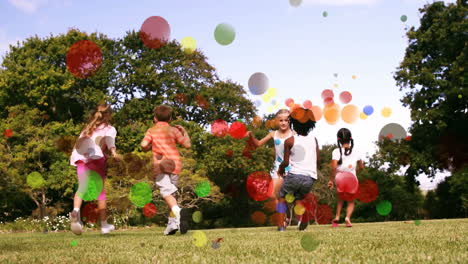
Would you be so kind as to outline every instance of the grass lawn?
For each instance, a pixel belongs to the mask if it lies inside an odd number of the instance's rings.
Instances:
[[[162,235],[163,228],[144,228],[129,230],[118,230],[109,235],[104,236],[95,231],[76,236],[70,232],[48,233],[28,233],[0,234],[0,263],[286,263],[468,263],[468,219],[420,221],[417,225],[414,221],[400,222],[389,222],[354,224],[352,228],[324,226],[311,225],[305,232],[299,232],[295,227],[291,227],[285,232],[279,232],[273,227],[190,231],[185,235],[178,235],[167,237]],[[224,238],[220,242],[213,247],[213,240]],[[203,247],[203,233],[207,238],[207,242]],[[300,244],[302,239],[304,247]]]

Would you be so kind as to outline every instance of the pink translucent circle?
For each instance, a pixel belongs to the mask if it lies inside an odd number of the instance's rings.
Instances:
[[[334,95],[333,91],[329,89],[325,89],[324,91],[323,89],[321,96],[323,100],[327,99],[328,98],[332,98],[333,100]]]
[[[221,119],[217,119],[219,120],[215,120],[211,125],[211,131],[214,136],[219,137],[224,137],[229,131],[229,127],[227,122]]]
[[[309,100],[305,100],[303,103],[304,108],[306,109],[310,109],[312,106],[312,102]]]
[[[159,48],[165,45],[169,41],[170,35],[170,27],[167,21],[163,18],[159,16],[151,16],[145,20],[140,29],[140,38],[144,44],[146,46],[151,49]]]
[[[339,97],[341,102],[344,104],[347,104],[352,100],[352,96],[350,92],[346,91],[342,92],[341,92]]]

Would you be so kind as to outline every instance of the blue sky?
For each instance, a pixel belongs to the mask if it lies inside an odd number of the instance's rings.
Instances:
[[[283,108],[285,99],[290,97],[300,103],[309,98],[314,105],[324,106],[320,94],[325,89],[332,89],[335,93],[335,102],[340,91],[350,91],[354,97],[351,103],[362,109],[366,105],[372,105],[375,110],[374,114],[351,125],[341,121],[335,125],[329,125],[323,119],[318,122],[315,132],[320,144],[334,143],[339,128],[346,127],[350,129],[361,152],[371,154],[375,151],[374,142],[383,126],[389,123],[397,123],[407,129],[411,123],[409,111],[402,106],[399,100],[403,95],[398,89],[392,76],[403,57],[407,43],[405,27],[418,26],[420,15],[417,9],[433,1],[417,0],[303,0],[299,7],[292,7],[288,0],[135,0],[97,0],[1,0],[0,5],[0,53],[4,54],[9,45],[34,35],[42,37],[63,33],[72,27],[89,33],[97,31],[114,38],[122,37],[129,30],[139,30],[145,19],[151,16],[161,16],[167,20],[171,28],[171,39],[180,40],[188,35],[197,41],[197,48],[207,56],[209,63],[216,67],[220,78],[234,80],[247,88],[248,79],[254,72],[263,72],[268,76],[270,87],[278,89],[274,98]],[[214,40],[213,33],[218,23],[227,23],[235,27],[236,37],[233,43],[227,46],[221,46]],[[439,176],[433,183],[421,177],[423,190],[433,188],[443,176]],[[387,119],[379,113],[383,107],[390,107],[393,112]],[[259,114],[267,113],[272,100],[262,103]],[[253,102],[263,98],[249,94]],[[402,15],[409,17],[406,22],[399,21]],[[325,11],[329,14],[326,18],[321,15]]]

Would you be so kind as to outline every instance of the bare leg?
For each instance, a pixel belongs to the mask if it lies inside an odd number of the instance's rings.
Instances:
[[[340,217],[343,204],[343,199],[342,201],[339,197],[338,199],[336,213],[334,220],[339,221]]]
[[[76,193],[74,197],[74,203],[73,201],[74,208],[81,208],[82,202],[82,200]]]
[[[347,225],[351,225],[351,223],[350,219],[352,215],[354,208],[354,201],[350,201],[352,202],[348,202],[346,213],[346,216],[345,221]]]
[[[101,222],[106,221],[107,221],[107,217],[106,208],[107,208],[106,204],[106,200],[98,200],[98,208],[100,220]]]
[[[174,196],[170,195],[166,196],[165,195],[164,200],[165,200],[167,205],[168,205],[170,209],[175,206],[177,205],[177,201]]]

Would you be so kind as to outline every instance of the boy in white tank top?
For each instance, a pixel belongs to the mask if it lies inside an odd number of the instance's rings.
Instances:
[[[279,167],[278,174],[284,178],[284,182],[278,194],[280,204],[285,202],[285,197],[288,193],[294,195],[297,204],[311,190],[312,186],[317,179],[317,163],[319,159],[319,149],[317,139],[310,133],[315,127],[316,122],[312,111],[301,108],[297,108],[290,114],[290,124],[292,128],[297,134],[287,139],[284,144],[284,159]],[[278,222],[278,231],[284,231],[286,227],[283,220]],[[300,221],[299,230],[305,230],[309,221]],[[290,166],[289,172],[285,176],[285,168]],[[280,219],[284,219],[284,214],[280,214]]]

